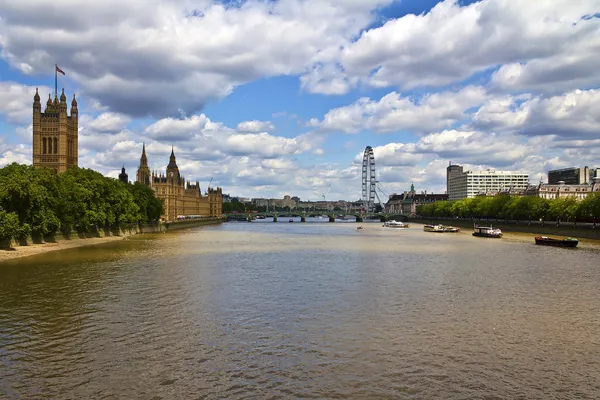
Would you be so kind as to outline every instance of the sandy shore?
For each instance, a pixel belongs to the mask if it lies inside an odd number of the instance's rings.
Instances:
[[[43,253],[73,248],[93,245],[120,240],[123,240],[126,236],[108,236],[110,237],[97,238],[93,238],[62,240],[52,243],[34,244],[26,246],[16,246],[10,249],[0,249],[0,263],[7,260],[30,256]]]

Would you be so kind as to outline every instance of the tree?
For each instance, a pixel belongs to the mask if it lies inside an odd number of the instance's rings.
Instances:
[[[15,212],[18,216],[20,226],[29,225],[26,235],[23,230],[19,235],[26,236],[30,233],[42,236],[56,232],[60,225],[60,221],[55,212],[58,195],[57,176],[53,170],[45,168],[38,168],[14,163],[0,170],[0,205],[8,212]]]
[[[9,241],[16,237],[19,233],[20,229],[18,215],[15,213],[8,213],[0,207],[0,241]]]
[[[124,184],[129,191],[133,196],[134,202],[139,206],[139,215],[138,220],[143,223],[158,221],[163,212],[163,202],[155,196],[154,191],[146,185],[137,182],[132,185]]]
[[[581,201],[579,211],[581,217],[593,217],[597,218],[600,217],[600,193],[595,193],[588,195],[585,199]]]

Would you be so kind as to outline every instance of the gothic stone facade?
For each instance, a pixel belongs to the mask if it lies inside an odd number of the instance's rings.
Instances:
[[[220,217],[222,214],[222,189],[219,187],[215,189],[209,188],[204,196],[202,195],[198,181],[194,184],[185,181],[184,177],[180,175],[173,150],[171,154],[169,163],[166,170],[166,174],[150,172],[144,144],[140,164],[136,177],[137,182],[145,184],[149,186],[154,190],[157,197],[163,201],[164,205],[164,213],[162,218],[167,221],[172,221],[191,216],[203,216]]]
[[[42,114],[39,94],[37,88],[33,105],[33,165],[51,168],[60,173],[66,171],[69,167],[78,165],[78,109],[77,102],[74,95],[71,104],[71,116],[67,115],[67,100],[63,89],[60,99],[55,95],[54,101],[49,97],[44,111]]]

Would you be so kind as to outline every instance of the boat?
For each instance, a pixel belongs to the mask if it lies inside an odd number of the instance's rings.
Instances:
[[[455,233],[460,232],[460,228],[449,226],[444,226],[444,232]]]
[[[460,232],[460,229],[455,227],[450,226],[446,226],[439,224],[437,225],[425,225],[424,227],[424,231],[428,232],[449,233],[453,233]]]
[[[288,219],[290,220],[287,222],[292,223],[295,221],[293,219]]]
[[[363,228],[362,226],[359,226],[355,229],[360,230],[364,229]]]
[[[502,236],[502,232],[500,229],[491,227],[481,227],[476,224],[474,226],[474,231],[472,235],[475,236],[481,237],[496,238],[501,238]]]
[[[424,231],[429,232],[437,232],[442,233],[440,232],[445,232],[444,227],[443,225],[425,225],[424,227]]]
[[[563,239],[558,239],[552,238],[545,236],[535,236],[535,243],[538,245],[542,245],[562,247],[576,247],[578,244],[578,239],[570,237]]]
[[[410,226],[407,224],[402,223],[404,222],[392,220],[390,221],[386,221],[383,225],[383,227],[396,228],[407,228]]]

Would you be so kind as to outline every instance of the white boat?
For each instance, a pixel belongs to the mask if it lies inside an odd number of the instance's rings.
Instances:
[[[383,227],[396,228],[407,228],[410,226],[407,224],[402,223],[404,222],[399,221],[391,220],[393,221],[388,221],[384,222]]]
[[[474,231],[472,235],[474,236],[492,238],[501,238],[502,236],[502,232],[500,229],[491,227],[481,227],[477,225],[479,224],[475,224],[474,227]]]
[[[425,225],[424,227],[424,231],[429,232],[445,232],[444,227],[445,226],[441,225],[437,224],[439,225]]]
[[[460,232],[460,229],[455,227],[450,226],[446,226],[439,224],[435,225],[425,225],[424,227],[424,231],[429,232],[447,233],[449,232],[451,233]]]

